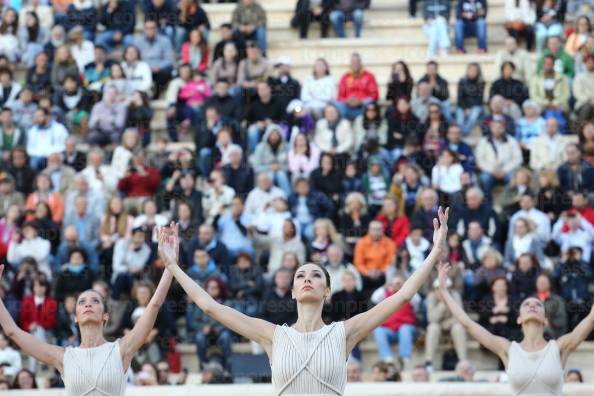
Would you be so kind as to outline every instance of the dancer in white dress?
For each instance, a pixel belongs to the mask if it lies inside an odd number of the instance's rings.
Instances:
[[[324,267],[316,264],[305,264],[298,268],[294,277],[292,296],[297,302],[298,320],[292,327],[275,325],[264,320],[250,317],[215,301],[178,266],[175,256],[177,242],[173,245],[163,244],[164,249],[161,253],[167,267],[192,299],[204,312],[235,332],[262,345],[270,359],[272,371],[272,380],[276,395],[343,395],[346,382],[346,360],[352,349],[372,331],[412,298],[426,281],[444,249],[449,209],[444,212],[440,207],[438,213],[439,220],[434,218],[434,246],[424,263],[412,274],[399,291],[369,310],[342,322],[336,322],[326,326],[322,320],[322,310],[325,299],[331,295],[330,278]]]
[[[173,278],[169,271],[165,270],[157,288],[145,311],[128,334],[114,342],[107,342],[103,336],[103,327],[109,318],[102,296],[92,289],[79,294],[76,304],[76,321],[79,325],[81,341],[80,346],[75,348],[69,347],[65,348],[45,343],[19,328],[6,309],[2,301],[0,301],[0,324],[5,333],[27,354],[48,365],[55,367],[60,373],[64,382],[67,396],[123,396],[125,392],[126,373],[134,355],[142,346],[154,325],[159,310],[164,301]],[[159,240],[172,240],[177,238],[177,225],[159,230]],[[173,257],[177,257],[177,252],[169,252]],[[0,268],[0,279],[4,268],[3,264]]]
[[[525,299],[520,306],[517,322],[522,328],[523,340],[519,343],[494,335],[480,325],[474,322],[455,301],[445,286],[450,268],[449,263],[439,263],[439,289],[444,301],[454,316],[479,343],[497,355],[504,363],[511,387],[514,396],[562,396],[563,372],[569,355],[587,338],[594,328],[594,306],[586,317],[575,327],[573,331],[554,340],[546,341],[544,337],[544,333],[546,318],[544,305],[539,299],[532,297]]]

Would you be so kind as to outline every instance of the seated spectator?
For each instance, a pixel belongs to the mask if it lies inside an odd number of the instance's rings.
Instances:
[[[217,264],[223,272],[227,273],[232,259],[228,250],[225,245],[218,240],[215,236],[215,230],[211,224],[201,224],[198,230],[198,235],[188,241],[184,241],[181,247],[183,254],[180,254],[181,261],[190,265],[194,259],[194,251],[198,249],[205,250],[208,254]]]
[[[157,232],[159,227],[167,226],[168,222],[168,218],[164,215],[157,212],[157,206],[154,200],[150,199],[145,199],[142,204],[140,212],[133,220],[132,227],[136,228],[140,227],[144,230],[147,236],[147,243],[157,244],[158,242]]]
[[[412,357],[412,352],[414,340],[418,333],[416,326],[416,316],[415,311],[410,302],[406,302],[400,309],[395,312],[380,326],[373,331],[375,341],[377,346],[380,359],[385,362],[394,362],[394,358],[392,353],[390,344],[397,342],[399,346],[399,356],[403,361],[405,367],[409,365]],[[395,275],[384,285],[375,290],[371,298],[372,302],[377,305],[382,301],[387,298],[398,292],[405,280],[402,275]]]
[[[230,208],[216,217],[216,225],[220,241],[226,246],[230,254],[234,257],[243,254],[254,255],[255,253],[252,242],[248,234],[248,228],[252,225],[252,220],[248,214],[244,212],[244,207],[242,199],[238,197],[234,197],[231,203]]]
[[[307,240],[313,239],[313,222],[319,218],[331,215],[334,211],[334,205],[330,198],[318,190],[311,186],[307,179],[303,178],[298,178],[295,182],[295,191],[289,198],[289,208],[295,219],[299,224],[302,234]]]
[[[440,344],[441,335],[445,332],[449,333],[454,345],[458,359],[461,360],[466,359],[467,353],[467,340],[466,333],[461,324],[454,319],[451,313],[442,300],[438,290],[431,291],[426,299],[428,323],[427,330],[425,348],[425,365],[431,367],[438,366],[434,368],[440,369],[439,365],[432,363],[437,362],[436,353]],[[452,296],[461,307],[462,305],[462,296],[456,291],[452,289]],[[438,280],[434,284],[434,288],[438,287]]]
[[[244,199],[248,196],[249,192],[254,188],[254,174],[253,170],[246,161],[243,156],[243,151],[240,146],[234,145],[229,150],[228,154],[229,158],[229,162],[222,167],[227,186],[230,186],[235,191],[236,195]]]
[[[564,50],[562,40],[560,36],[550,36],[547,41],[547,48],[542,53],[537,64],[537,73],[539,73],[543,70],[544,58],[549,55],[551,55],[555,58],[556,71],[571,79],[575,78],[575,70],[574,59]]]
[[[492,241],[489,237],[484,235],[483,229],[481,225],[478,221],[471,221],[468,225],[466,234],[468,235],[462,243],[465,258],[467,262],[473,269],[480,265],[481,259],[487,250],[490,249]]]
[[[132,128],[132,130],[136,130],[142,139],[142,146],[145,147],[149,145],[151,136],[150,125],[153,115],[153,110],[150,104],[149,99],[146,93],[139,91],[135,91],[132,95],[127,109],[126,128]]]
[[[80,80],[73,76],[67,76],[64,81],[64,85],[62,89],[55,94],[53,102],[63,113],[68,130],[75,134],[83,136],[87,136],[89,123],[89,114],[91,110],[92,103],[92,99],[89,92],[80,86]]]
[[[264,136],[266,131],[280,128],[279,124],[270,129],[273,124],[280,123],[284,118],[286,113],[280,100],[276,97],[272,95],[272,90],[268,82],[264,81],[257,82],[257,97],[250,106],[250,108],[245,117],[248,124],[247,139],[248,146],[250,153],[254,152],[258,144],[265,141]],[[280,137],[284,140],[283,136]]]
[[[203,35],[202,31],[198,28],[189,31],[189,40],[181,46],[181,61],[190,65],[194,71],[198,71],[203,73],[207,72],[209,59],[209,50],[207,41]]]
[[[178,3],[176,11],[177,15],[176,22],[174,40],[174,47],[177,53],[181,50],[182,44],[186,39],[192,30],[196,28],[200,30],[206,42],[208,41],[208,37],[211,26],[208,16],[204,9],[199,2],[191,0],[183,0]]]
[[[385,275],[388,268],[393,262],[396,250],[394,242],[383,234],[383,224],[379,221],[372,221],[369,225],[368,234],[357,241],[354,253],[354,264],[362,277],[364,291],[369,292],[378,287],[384,284],[386,280]]]
[[[235,193],[232,188],[226,185],[223,172],[220,170],[213,170],[210,174],[207,184],[204,189],[204,194],[202,198],[202,207],[204,211],[205,220],[208,224],[212,224],[216,216],[221,214],[222,210],[230,205]]]
[[[466,76],[460,79],[458,86],[458,93],[456,115],[456,121],[460,128],[464,136],[468,136],[476,125],[483,113],[485,82],[482,76],[480,65],[477,63],[470,63],[467,67]]]
[[[89,244],[95,248],[99,245],[99,234],[98,230],[99,226],[99,218],[92,212],[88,210],[88,203],[85,196],[79,195],[81,196],[76,197],[74,204],[74,210],[70,210],[68,214],[64,219],[63,225],[66,226],[72,225],[76,227],[81,240]]]
[[[513,78],[513,74],[516,66],[510,62],[504,62],[501,67],[501,74],[500,78],[494,81],[491,87],[489,95],[492,99],[495,95],[499,95],[505,99],[504,112],[511,116],[515,120],[521,115],[520,108],[526,99],[528,99],[528,87],[521,81]]]
[[[241,33],[237,30],[234,29],[232,23],[222,23],[219,28],[219,34],[220,38],[214,47],[212,61],[213,65],[218,59],[220,59],[223,55],[224,48],[227,43],[233,43],[237,50],[240,60],[245,58],[246,54],[246,44]]]
[[[366,105],[365,105],[363,113],[355,119],[354,125],[355,143],[354,148],[360,147],[367,143],[371,139],[377,139],[381,145],[385,145],[387,140],[387,132],[388,126],[386,120],[381,115],[379,104],[372,102]]]
[[[148,62],[141,59],[141,53],[139,47],[130,45],[125,48],[123,56],[123,61],[121,65],[115,64],[112,67],[112,71],[110,74],[110,83],[111,85],[116,78],[114,75],[114,67],[122,70],[124,75],[117,75],[117,78],[123,80],[122,82],[129,85],[129,90],[139,90],[148,94],[150,94],[154,87],[153,86],[152,70]],[[123,87],[119,87],[122,92]]]
[[[204,105],[205,108],[210,107],[216,107],[221,115],[234,122],[239,122],[243,117],[243,108],[241,103],[231,94],[230,85],[226,80],[219,80],[215,85],[213,95],[207,99]]]
[[[453,195],[461,191],[462,187],[460,180],[464,170],[459,161],[457,154],[449,149],[445,149],[440,156],[437,164],[433,167],[431,176],[432,180],[432,185],[441,197],[440,200],[443,206],[448,206],[452,201]]]
[[[545,333],[549,335],[552,339],[556,339],[565,334],[567,330],[567,315],[565,302],[562,297],[553,291],[553,278],[547,273],[540,273],[536,279],[536,297],[544,304],[548,324],[545,329]]]
[[[338,89],[337,106],[344,117],[351,121],[363,113],[365,105],[372,101],[378,101],[378,87],[374,74],[365,69],[362,63],[361,55],[354,52],[351,56],[349,71],[344,74],[340,81]]]
[[[240,253],[235,260],[235,265],[230,268],[229,288],[234,301],[233,306],[241,312],[249,316],[256,316],[260,314],[260,308],[259,303],[264,291],[264,279],[260,267],[253,262],[252,256],[248,253]]]
[[[214,62],[210,70],[210,79],[213,84],[217,84],[221,81],[224,81],[228,84],[227,91],[231,88],[235,88],[236,86],[238,74],[239,56],[237,48],[233,42],[227,42],[224,47],[222,56]]]
[[[313,235],[308,241],[307,247],[308,257],[309,261],[323,265],[328,260],[327,255],[327,250],[331,244],[335,244],[342,248],[343,244],[342,237],[337,232],[331,220],[327,218],[319,218],[315,220],[313,227]]]
[[[572,92],[576,100],[575,107],[579,125],[581,126],[594,118],[594,54],[589,54],[585,59],[586,71],[577,75],[573,81]]]
[[[563,34],[563,25],[562,27],[563,17],[562,12],[563,2],[558,0],[546,0],[548,1],[539,2],[536,6],[536,11],[537,21],[535,25],[536,49],[539,54],[544,49],[546,40],[551,37],[560,36]]]
[[[588,192],[594,189],[594,167],[582,158],[582,152],[580,147],[575,143],[570,143],[565,146],[565,156],[566,160],[557,168],[557,173],[560,185],[563,190],[568,192],[581,191],[586,191]]]
[[[399,61],[392,64],[390,79],[388,85],[388,89],[386,95],[386,100],[392,100],[395,106],[397,101],[401,96],[409,100],[412,98],[412,92],[414,84],[414,81],[410,72],[409,66],[403,61]]]
[[[516,313],[513,302],[508,291],[508,283],[504,276],[497,276],[491,282],[489,294],[485,298],[483,302],[483,308],[479,313],[480,318],[479,323],[493,334],[509,339],[514,339],[518,337],[518,330],[516,322]]]
[[[20,57],[20,50],[18,36],[19,23],[18,20],[18,15],[15,9],[11,7],[7,7],[3,13],[1,22],[0,23],[0,50],[8,59],[12,64],[16,64]]]
[[[585,160],[591,164],[594,164],[594,121],[591,122],[587,122],[579,131],[578,134],[580,144],[584,147]]]
[[[498,118],[491,121],[490,128],[490,136],[481,138],[476,149],[477,166],[481,170],[480,177],[482,188],[489,197],[494,185],[497,181],[509,182],[515,169],[521,165],[522,161],[522,153],[519,145],[516,139],[510,136],[505,136],[505,125],[503,119]]]
[[[147,0],[143,5],[145,16],[145,21],[150,20],[155,21],[157,25],[159,34],[165,36],[170,39],[173,44],[175,40],[175,29],[177,9],[175,2],[164,0]]]
[[[529,0],[522,0],[516,1],[508,0],[505,4],[505,28],[509,34],[519,42],[519,39],[523,37],[526,41],[526,49],[531,52],[534,42],[534,24],[536,20],[536,15],[535,4]]]
[[[58,311],[58,316],[57,323],[55,327],[55,333],[58,345],[61,345],[65,347],[69,346],[73,347],[80,344],[80,337],[78,327],[75,320],[76,314],[76,296],[72,295],[69,295],[61,302]]]
[[[118,47],[123,45],[124,42],[131,40],[130,36],[134,33],[135,23],[135,12],[131,2],[127,0],[110,0],[102,6],[102,10],[99,17],[99,21],[105,28],[104,32],[99,33],[96,39],[96,44],[105,48],[107,52],[111,52]]]
[[[76,0],[68,4],[66,15],[64,17],[64,25],[66,30],[69,31],[76,26],[82,25],[84,29],[84,38],[90,41],[94,41],[97,24],[98,15],[98,11],[94,3],[89,0]]]
[[[70,50],[69,46],[65,45],[57,46],[53,61],[51,73],[51,83],[53,91],[59,90],[63,85],[66,76],[73,76],[78,78],[80,72]]]
[[[346,21],[353,21],[355,29],[355,37],[360,38],[363,25],[363,17],[364,9],[368,8],[370,4],[370,0],[357,0],[353,1],[334,1],[331,9],[329,18],[335,30],[337,37],[342,38],[346,37],[344,26]]]
[[[245,203],[246,211],[253,216],[262,215],[265,211],[275,199],[285,196],[283,191],[279,188],[273,185],[273,181],[269,174],[265,173],[261,173],[257,175],[257,185],[248,195]]]
[[[524,158],[529,158],[530,150],[533,140],[543,134],[546,128],[544,119],[540,116],[541,112],[540,106],[536,101],[528,99],[522,105],[524,116],[517,120],[516,127],[516,132],[515,136],[522,150]]]
[[[343,205],[339,214],[339,222],[338,231],[340,232],[351,251],[353,251],[358,240],[366,234],[368,227],[369,219],[365,197],[359,192],[349,192],[345,197]]]
[[[503,48],[497,52],[495,62],[495,69],[500,71],[504,62],[512,62],[516,68],[513,73],[512,77],[525,83],[529,82],[532,75],[532,71],[529,53],[525,50],[518,47],[518,42],[516,38],[512,36],[508,36],[504,42],[504,48]]]
[[[331,9],[332,1],[327,0],[319,1],[301,0],[296,3],[295,14],[291,20],[291,27],[299,29],[299,35],[301,39],[306,39],[308,34],[309,27],[312,22],[316,21],[320,21],[321,38],[326,38],[328,35],[328,31],[330,24],[329,14]]]
[[[328,152],[334,155],[347,154],[353,149],[354,139],[353,133],[350,124],[347,119],[342,117],[338,108],[334,105],[330,104],[324,109],[324,117],[319,120],[316,124],[316,128],[313,140],[316,145],[324,152]]]
[[[529,191],[525,191],[521,196],[519,200],[519,210],[510,218],[508,235],[511,237],[514,230],[515,224],[516,221],[521,218],[529,219],[534,225],[534,230],[539,242],[543,244],[543,246],[547,244],[550,239],[551,227],[550,220],[546,214],[535,208],[535,203],[536,203],[534,195]]]
[[[281,262],[283,257],[286,252],[293,252],[297,255],[298,261],[302,263],[305,262],[306,251],[303,242],[302,243],[295,221],[287,217],[282,224],[281,235],[273,235],[271,232],[266,235],[256,235],[256,242],[270,250],[266,273],[271,274],[275,273],[281,266]]]
[[[571,195],[571,204],[568,201],[568,196],[570,196],[567,192],[561,190],[559,186],[559,181],[554,170],[544,169],[539,173],[538,184],[538,193],[536,199],[537,202],[536,207],[543,212],[546,213],[553,224],[557,219],[561,212],[567,209],[573,204],[576,209],[584,214],[588,212],[582,212],[582,209],[588,210],[589,209],[581,205],[585,202],[580,200],[575,202],[574,201],[576,195],[575,193]],[[585,215],[594,224],[594,213]],[[574,205],[579,205],[580,209]]]
[[[505,125],[505,130],[507,135],[515,136],[516,130],[515,123],[515,119],[508,114],[508,104],[505,98],[500,95],[495,95],[489,99],[489,106],[490,114],[487,114],[483,119],[481,123],[481,128],[483,136],[490,136],[490,123],[496,118],[502,119]],[[518,113],[513,115],[518,116]]]
[[[129,293],[132,288],[133,282],[143,277],[145,268],[148,263],[151,252],[149,247],[145,241],[145,231],[141,228],[134,228],[129,238],[121,238],[115,243],[113,256],[112,269],[113,298],[118,301],[122,293]]]
[[[65,149],[63,155],[62,162],[67,166],[72,168],[77,172],[81,172],[86,167],[87,157],[86,153],[82,152],[81,150],[77,149],[77,140],[74,136],[69,136],[65,142]]]
[[[375,219],[383,223],[385,236],[392,238],[397,248],[402,247],[409,232],[410,225],[407,217],[402,212],[403,207],[397,198],[388,196],[384,199],[382,207],[379,213],[376,215]]]
[[[315,62],[313,68],[313,72],[304,79],[303,85],[301,91],[301,100],[303,103],[306,111],[311,112],[315,119],[319,119],[323,114],[325,107],[336,100],[337,94],[337,86],[335,78],[330,73],[328,62],[323,58],[318,58]]]
[[[328,246],[326,250],[326,256],[325,267],[330,275],[331,285],[331,290],[333,291],[333,295],[343,290],[344,279],[343,278],[344,274],[348,272],[352,276],[355,283],[356,290],[359,291],[362,289],[362,280],[354,265],[346,261],[344,257],[344,249],[338,244],[333,243]],[[348,293],[352,293],[351,289]]]
[[[422,28],[428,42],[427,57],[430,58],[436,56],[439,48],[442,55],[447,55],[451,44],[450,42],[448,30],[448,23],[450,15],[450,1],[446,0],[433,0],[424,2],[423,16],[424,22]]]
[[[575,31],[568,36],[565,46],[565,51],[571,56],[575,58],[580,49],[580,47],[588,41],[588,37],[591,35],[592,29],[592,24],[588,16],[584,15],[580,15],[576,20],[575,25]]]
[[[339,201],[341,190],[342,173],[337,167],[335,157],[328,153],[322,153],[319,162],[319,166],[311,173],[310,178],[311,184],[314,189],[325,194],[327,198],[333,201],[337,205]]]
[[[40,173],[35,179],[35,184],[36,188],[34,192],[28,195],[25,204],[25,209],[29,212],[25,215],[27,220],[32,220],[34,216],[32,212],[34,212],[36,207],[39,202],[43,202],[47,203],[51,211],[52,220],[58,225],[62,222],[64,215],[64,199],[60,192],[54,190],[50,176],[45,173]]]
[[[85,40],[83,36],[83,28],[79,25],[71,29],[68,34],[68,43],[73,57],[80,73],[84,72],[86,66],[94,61],[94,45],[92,41]]]
[[[443,143],[441,149],[442,151],[447,149],[456,154],[457,157],[465,172],[472,172],[475,168],[475,159],[473,149],[466,143],[462,139],[461,128],[455,124],[451,124],[448,128],[446,139]]]
[[[21,90],[20,84],[14,80],[12,71],[8,68],[4,67],[0,69],[0,106],[5,107],[11,108],[15,103],[18,97]]]
[[[257,41],[259,47],[263,54],[266,54],[267,46],[266,34],[267,30],[267,17],[266,12],[263,7],[254,0],[240,0],[237,5],[232,14],[232,23],[241,34],[244,40],[253,40]]]
[[[578,247],[572,247],[562,252],[561,261],[555,269],[555,277],[559,284],[559,290],[567,305],[568,321],[568,328],[571,328],[581,321],[583,316],[583,311],[579,308],[591,301],[591,295],[588,289],[592,275],[592,271],[589,264],[582,257],[582,250]]]
[[[503,191],[500,196],[500,204],[504,218],[507,219],[511,217],[520,209],[520,204],[521,197],[525,194],[530,194],[534,195],[534,192],[532,176],[532,171],[522,167],[517,169],[511,181],[511,183],[505,186]]]
[[[543,109],[543,111],[549,109],[553,111],[558,110],[562,112],[567,112],[569,108],[568,105],[570,94],[570,87],[567,78],[555,70],[555,59],[552,54],[544,57],[542,70],[533,76],[530,85],[530,93],[531,99],[535,100]]]
[[[403,247],[405,248],[409,255],[409,265],[413,271],[420,267],[427,256],[430,248],[431,244],[428,240],[423,237],[423,229],[419,227],[419,228],[413,226],[411,229],[409,234],[405,240]]]
[[[491,204],[485,201],[483,192],[478,187],[473,187],[466,190],[465,205],[459,209],[459,220],[457,220],[457,231],[459,235],[463,236],[467,234],[468,228],[472,221],[478,221],[486,234],[495,244],[499,237],[499,219]]]
[[[422,190],[418,197],[420,200],[420,205],[414,210],[410,216],[411,227],[421,229],[423,230],[422,235],[428,240],[432,239],[433,231],[433,220],[437,214],[438,206],[438,194],[433,190],[429,188]]]
[[[28,12],[35,12],[39,19],[40,26],[48,30],[54,26],[54,12],[51,5],[45,4],[41,4],[41,2],[37,0],[29,2],[30,4],[21,6],[19,14],[19,20],[23,21]]]
[[[13,149],[19,146],[24,146],[26,135],[21,128],[18,127],[14,122],[12,114],[12,110],[8,107],[3,107],[0,111],[0,157],[3,161],[7,161]]]
[[[8,336],[4,332],[0,332],[0,361],[3,365],[3,374],[8,376],[9,372],[16,373],[20,371],[22,366],[21,355],[19,351],[10,346]],[[9,389],[7,385],[6,390]]]
[[[585,262],[589,262],[591,257],[592,243],[594,240],[594,227],[574,209],[570,209],[562,213],[559,219],[553,227],[552,234],[552,239],[560,246],[562,254],[566,254],[571,249],[576,247],[581,249],[581,256]]]
[[[72,225],[64,227],[62,240],[57,249],[55,260],[56,264],[54,270],[58,269],[70,260],[70,251],[75,249],[83,251],[86,265],[95,273],[99,273],[99,262],[98,253],[95,247],[80,238],[79,233],[76,227]],[[129,233],[124,235],[129,237]]]
[[[282,130],[280,126],[275,124],[269,123],[260,143],[258,143],[250,160],[254,170],[257,174],[265,172],[269,173],[277,186],[280,187],[287,196],[291,193],[291,186],[288,176],[286,172],[288,164],[287,155],[287,148],[284,139]]]
[[[282,267],[274,275],[274,280],[272,288],[266,293],[263,299],[263,319],[264,319],[274,324],[281,325],[285,324],[290,325],[296,321],[297,315],[295,300],[291,297],[291,283],[293,275],[291,271]]]
[[[418,119],[421,123],[425,123],[429,116],[429,105],[436,103],[440,104],[439,99],[433,96],[432,91],[431,85],[427,82],[422,82],[420,81],[417,86],[417,95],[411,100],[410,105],[413,113]],[[420,127],[417,133],[420,133]]]
[[[458,53],[465,53],[464,44],[464,39],[469,36],[476,36],[478,41],[479,54],[487,52],[487,26],[486,22],[487,14],[487,0],[481,0],[476,1],[472,0],[458,0],[457,4],[455,29],[456,45]]]
[[[513,303],[516,304],[535,294],[536,290],[536,281],[538,274],[541,270],[538,259],[533,255],[529,253],[524,253],[519,255],[511,268],[513,272],[510,273],[508,277],[510,284],[509,283]]]
[[[341,183],[341,199],[343,199],[352,192],[357,192],[361,189],[362,185],[362,181],[358,176],[358,166],[356,162],[351,160],[346,163],[344,174]],[[363,196],[363,200],[365,199]]]
[[[204,248],[197,248],[193,253],[193,259],[190,263],[188,270],[188,275],[202,287],[204,287],[206,283],[210,278],[217,277],[226,278],[225,276],[219,268],[219,264],[212,259]]]
[[[47,109],[41,108],[35,111],[34,118],[34,124],[27,132],[27,153],[30,158],[30,163],[31,167],[37,170],[41,170],[45,168],[47,161],[47,157],[51,154],[64,151],[64,145],[65,141],[68,136],[68,132],[62,124],[52,120]]]
[[[530,152],[530,168],[536,171],[547,169],[556,170],[563,162],[567,146],[574,140],[574,137],[561,135],[558,130],[558,122],[554,119],[547,119],[545,127],[546,133],[543,133],[539,136],[534,138],[531,143]],[[554,150],[549,149],[554,146]]]
[[[134,39],[134,46],[138,48],[138,51],[142,56],[143,61],[149,66],[152,73],[152,78],[155,84],[155,98],[165,89],[167,83],[170,81],[173,69],[173,64],[174,56],[171,41],[166,37],[157,32],[157,22],[150,20],[145,21],[142,35]]]
[[[66,295],[74,294],[78,294],[91,288],[94,278],[93,273],[86,263],[85,251],[79,248],[70,249],[68,262],[63,263],[60,273],[56,281],[55,288],[55,295],[58,300],[62,301]]]
[[[47,52],[42,51],[36,55],[34,64],[27,69],[26,80],[26,85],[30,87],[35,92],[48,93],[51,88],[51,66]],[[18,93],[16,98],[18,98]]]
[[[139,151],[134,154],[129,168],[125,175],[118,181],[117,188],[120,192],[125,195],[125,203],[126,207],[139,207],[139,205],[144,199],[154,197],[160,184],[161,178],[159,170],[147,164],[143,151]]]
[[[94,105],[91,111],[89,122],[89,130],[90,128],[89,138],[90,142],[101,146],[105,146],[118,143],[126,125],[127,106],[116,101],[118,93],[117,88],[113,86],[107,86],[104,92],[102,100]]]
[[[331,282],[339,283],[336,289],[331,296],[331,305],[330,314],[333,322],[339,321],[348,319],[358,314],[366,311],[369,305],[367,300],[360,290],[360,284],[361,280],[356,271],[339,264],[340,272],[335,273],[335,276],[331,275]],[[338,251],[333,246],[329,251],[331,255]],[[328,269],[332,264],[329,263],[326,267]]]
[[[317,169],[320,163],[320,151],[314,143],[309,141],[306,134],[298,133],[293,140],[292,146],[288,152],[288,168],[291,173],[293,180],[295,180],[300,177],[309,177],[310,173]]]
[[[414,99],[417,107],[411,110],[411,104],[407,98],[400,97],[395,100],[395,105],[387,108],[385,115],[388,124],[387,141],[384,146],[389,152],[392,161],[396,161],[403,152],[404,142],[412,138],[421,139],[421,123],[417,115],[414,114],[414,111],[418,111],[422,116],[428,116],[424,112],[424,105],[419,101],[423,100],[419,97]],[[428,84],[420,83],[424,86],[423,90],[429,92]],[[421,92],[421,87],[418,91]]]

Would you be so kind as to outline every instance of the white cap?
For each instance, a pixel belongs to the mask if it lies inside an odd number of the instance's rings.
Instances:
[[[284,65],[291,66],[291,59],[287,56],[283,56],[285,55],[278,57],[275,63],[275,67],[277,67],[281,65]]]

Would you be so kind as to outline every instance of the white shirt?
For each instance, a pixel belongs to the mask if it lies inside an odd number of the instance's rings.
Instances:
[[[561,218],[555,224],[553,228],[552,235],[553,240],[560,246],[562,251],[565,252],[572,247],[579,247],[582,251],[582,259],[586,262],[590,261],[592,246],[594,239],[594,227],[589,222],[582,218],[581,220],[580,227],[572,232],[568,230],[562,233],[562,229],[565,223]]]
[[[535,208],[533,208],[527,211],[521,210],[517,212],[511,217],[509,225],[509,238],[513,237],[513,232],[516,220],[520,218],[528,219],[535,223],[536,227],[536,233],[540,241],[546,243],[550,240],[551,236],[551,227],[550,220],[547,215],[543,212]]]
[[[27,155],[35,157],[47,157],[51,154],[58,152],[63,152],[65,149],[65,141],[68,136],[68,132],[64,126],[64,125],[51,120],[45,128],[41,128],[36,124],[27,132]]]
[[[70,46],[73,58],[75,61],[79,70],[79,71],[83,72],[85,70],[85,66],[95,61],[94,50],[94,44],[90,41],[84,39],[80,46],[74,45]]]
[[[440,165],[435,165],[432,170],[432,184],[442,191],[449,194],[457,192],[461,190],[462,186],[460,180],[461,175],[464,171],[463,167],[459,163],[455,163],[448,167]]]

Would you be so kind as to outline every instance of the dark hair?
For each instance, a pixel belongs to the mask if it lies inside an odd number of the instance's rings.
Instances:
[[[86,264],[87,259],[87,255],[85,251],[82,248],[78,247],[74,247],[70,249],[68,255],[69,259],[71,258],[73,254],[77,253],[81,255],[83,259],[83,263],[84,261]]]
[[[45,276],[37,276],[34,281],[35,282],[42,286],[46,289],[44,297],[47,297],[50,293],[51,286],[50,283]]]
[[[19,378],[20,374],[24,372],[28,374],[32,379],[32,383],[33,389],[38,389],[38,388],[35,375],[29,370],[25,368],[23,368],[16,373],[14,379],[12,389],[23,389],[20,387]]]
[[[34,11],[29,11],[25,13],[27,14],[25,15],[30,15],[34,18],[35,22],[36,23],[32,26],[26,26],[26,29],[29,37],[27,38],[32,42],[34,42],[38,40],[40,29],[40,21],[38,16],[36,12]]]
[[[326,280],[326,285],[329,289],[331,286],[331,279],[329,274],[327,270],[322,264],[318,263],[311,262],[307,262],[298,266],[296,271],[295,272],[296,275],[298,269],[302,267],[309,264],[314,265],[321,269],[325,276]],[[291,289],[293,286],[294,280],[291,285]]]
[[[322,62],[324,64],[326,68],[326,72],[325,74],[326,76],[330,75],[330,71],[329,64],[325,58],[321,57],[317,59],[316,60],[314,64],[318,62]],[[312,74],[314,75],[315,78],[315,66]]]
[[[569,369],[566,374],[566,376],[570,376],[568,375],[573,374],[577,375],[578,379],[580,383],[583,383],[583,377],[581,371],[578,369]]]
[[[514,63],[510,61],[506,61],[502,63],[500,70],[501,73],[503,73],[503,71],[506,66],[510,66],[512,69],[512,71],[515,71],[516,69],[516,67]]]

